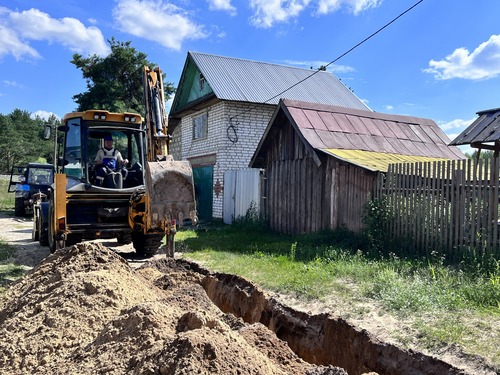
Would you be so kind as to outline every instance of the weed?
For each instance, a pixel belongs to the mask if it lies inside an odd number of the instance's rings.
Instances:
[[[8,193],[9,182],[10,180],[8,179],[0,178],[0,211],[3,211],[8,213],[13,214],[14,202],[15,200],[14,193]]]
[[[15,280],[23,276],[25,272],[23,268],[15,264],[11,263],[12,257],[15,251],[14,247],[6,244],[2,241],[0,241],[0,292],[3,292],[6,285]]]

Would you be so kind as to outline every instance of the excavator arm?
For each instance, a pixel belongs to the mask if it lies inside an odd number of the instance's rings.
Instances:
[[[148,135],[148,153],[147,157],[148,161],[163,160],[168,154],[168,146],[171,137],[167,133],[167,116],[164,104],[165,102],[163,82],[162,72],[160,68],[151,69],[145,65],[143,73],[144,98],[146,111],[145,116]]]
[[[189,161],[175,161],[172,156],[168,154],[168,146],[171,139],[167,132],[168,128],[165,106],[162,72],[160,68],[151,69],[145,65],[143,80],[146,112],[145,121],[148,147],[147,154],[146,179],[146,204],[148,213],[146,217],[146,230],[156,230],[161,227],[170,228],[174,222],[182,224],[183,220],[190,218],[194,224],[197,221],[195,195],[192,169]]]

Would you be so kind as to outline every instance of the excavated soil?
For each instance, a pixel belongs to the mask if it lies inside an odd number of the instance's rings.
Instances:
[[[247,324],[233,315],[224,313],[211,302],[201,285],[203,277],[178,265],[172,260],[157,261],[134,271],[123,258],[101,244],[89,242],[63,249],[48,257],[8,290],[0,315],[0,335],[2,342],[0,349],[0,373],[5,374],[200,374],[207,373],[232,374],[345,374],[344,370],[330,366],[326,367],[309,364],[293,353],[286,343],[280,340],[260,323]]]
[[[27,275],[10,286],[0,305],[0,374],[288,374],[309,374],[314,375],[357,374],[473,374],[436,358],[380,341],[365,330],[356,328],[342,319],[326,314],[308,314],[285,306],[248,281],[234,275],[214,273],[186,260],[167,258],[160,253],[149,261],[139,260],[127,261],[126,251],[119,254],[102,243],[86,242],[51,253],[28,243],[19,243],[27,259],[31,250],[40,257],[32,260],[32,268]]]

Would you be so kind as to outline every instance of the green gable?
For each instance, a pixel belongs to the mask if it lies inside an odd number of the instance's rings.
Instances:
[[[181,81],[183,83],[182,87],[178,87],[178,90],[176,94],[176,99],[175,108],[172,108],[175,112],[185,107],[190,103],[197,101],[201,98],[214,94],[210,85],[191,58],[188,58],[186,67],[184,71]]]

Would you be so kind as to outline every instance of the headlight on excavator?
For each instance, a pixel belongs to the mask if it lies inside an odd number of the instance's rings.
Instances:
[[[94,117],[93,115],[94,120],[106,120],[106,115],[104,114],[94,113]]]
[[[125,122],[136,122],[137,120],[138,119],[134,116],[125,116],[124,119]]]

